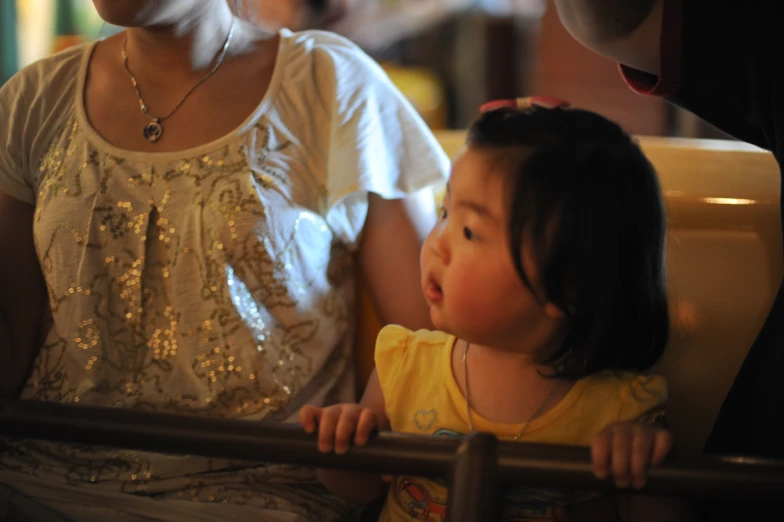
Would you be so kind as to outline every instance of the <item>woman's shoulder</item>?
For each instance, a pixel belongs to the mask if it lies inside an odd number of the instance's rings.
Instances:
[[[92,47],[94,43],[86,43],[73,46],[59,52],[35,61],[24,67],[2,86],[3,100],[9,95],[40,96],[49,93],[56,96],[61,94],[62,90],[70,85],[76,85],[78,78],[78,74],[86,54]]]
[[[0,143],[7,144],[0,158],[0,180],[3,190],[23,201],[32,203],[34,199],[31,189],[37,166],[37,161],[46,148],[53,135],[60,131],[69,114],[73,113],[80,70],[91,44],[81,44],[39,60],[26,66],[0,87]]]
[[[364,84],[370,83],[389,83],[388,78],[379,64],[355,43],[348,39],[338,34],[322,30],[309,30],[294,32],[283,30],[280,35],[289,47],[289,55],[288,66],[299,70],[311,68],[316,69],[314,76],[323,81],[325,75],[330,75],[338,83]]]
[[[347,51],[367,56],[365,52],[355,43],[349,39],[339,34],[324,30],[309,29],[295,32],[284,30],[281,33],[283,37],[289,40],[296,46],[301,46],[312,49],[318,49],[338,51]]]
[[[76,94],[80,72],[86,57],[93,45],[89,43],[74,46],[34,62],[26,66],[0,87],[0,118],[7,126],[7,132],[24,133],[26,139],[35,138],[31,133],[46,132],[60,123],[63,115],[68,113],[75,106]]]

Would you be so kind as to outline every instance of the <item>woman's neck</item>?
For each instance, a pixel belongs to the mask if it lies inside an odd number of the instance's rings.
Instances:
[[[208,3],[203,9],[186,17],[173,13],[166,18],[162,18],[161,23],[146,27],[127,28],[127,45],[126,49],[129,63],[135,75],[142,81],[163,83],[178,79],[188,79],[203,75],[224,46],[233,21],[233,14],[225,1]]]

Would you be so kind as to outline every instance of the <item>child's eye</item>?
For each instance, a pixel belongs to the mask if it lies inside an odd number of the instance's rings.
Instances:
[[[447,211],[445,206],[441,206],[440,208],[439,206],[439,218],[442,219],[446,219],[447,215]]]
[[[471,240],[475,238],[475,236],[472,230],[468,227],[464,227],[463,230],[464,235],[466,239]]]

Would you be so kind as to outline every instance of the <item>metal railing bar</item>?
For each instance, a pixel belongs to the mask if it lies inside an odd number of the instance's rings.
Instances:
[[[501,490],[498,486],[497,457],[498,439],[493,435],[482,433],[473,433],[463,439],[454,457],[449,484],[449,493],[447,499],[446,522],[475,522],[500,520]]]
[[[436,477],[448,477],[462,439],[381,433],[363,447],[354,447],[345,455],[325,454],[318,451],[315,436],[306,434],[298,425],[270,422],[177,415],[165,413],[31,401],[0,400],[0,435],[180,454],[189,454],[274,463],[286,463],[354,470]],[[784,462],[746,458],[737,461],[711,456],[673,458],[661,466],[648,471],[648,486],[641,493],[655,495],[703,498],[743,499],[784,497]],[[610,480],[599,480],[593,475],[589,449],[584,447],[533,444],[502,441],[497,444],[497,470],[500,483],[505,484],[607,491],[617,491]]]

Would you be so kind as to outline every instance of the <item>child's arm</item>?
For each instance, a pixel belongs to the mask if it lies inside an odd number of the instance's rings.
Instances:
[[[325,452],[333,451],[338,454],[346,453],[352,440],[358,446],[364,445],[374,429],[389,430],[389,422],[386,416],[384,397],[375,369],[371,375],[362,398],[359,404],[349,403],[320,408],[308,405],[301,409],[299,419],[306,432],[312,433],[318,430],[318,442],[320,451]],[[332,493],[350,503],[367,503],[381,496],[387,487],[381,475],[377,474],[328,469],[318,469],[317,473],[320,480]]]

